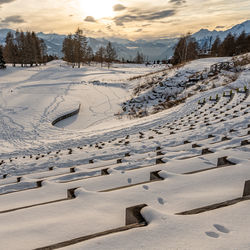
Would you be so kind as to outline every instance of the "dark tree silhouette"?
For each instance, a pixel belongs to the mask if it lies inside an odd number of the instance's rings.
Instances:
[[[116,51],[114,47],[112,46],[111,42],[108,42],[107,47],[106,45],[105,56],[105,61],[107,62],[108,66],[109,69],[110,67],[110,66],[112,63],[117,57]]]
[[[6,67],[5,62],[3,56],[3,49],[1,45],[0,47],[0,69],[5,69]]]
[[[22,66],[29,64],[32,66],[35,64],[37,65],[45,62],[46,55],[47,49],[45,44],[43,40],[38,38],[35,32],[26,32],[26,35],[24,32],[16,30],[15,37],[10,31],[7,35],[5,41],[6,44],[4,48],[4,56],[5,60],[9,63],[12,63],[14,67],[18,62]]]
[[[174,65],[191,60],[196,59],[198,56],[198,45],[195,39],[190,36],[192,35],[188,34],[187,35],[180,38],[179,41],[176,46],[175,49],[173,57],[172,62]]]
[[[211,55],[214,56],[218,56],[219,54],[219,50],[221,42],[220,38],[218,37],[217,37],[214,42],[211,48]]]

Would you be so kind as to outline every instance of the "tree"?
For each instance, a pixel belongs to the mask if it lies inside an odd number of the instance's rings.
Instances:
[[[236,51],[236,47],[235,38],[230,32],[221,44],[220,47],[220,51],[219,55],[222,56],[231,56],[235,55]]]
[[[57,58],[53,56],[49,57],[49,55],[47,58],[47,48],[46,44],[43,39],[39,39],[39,45],[41,56],[41,62],[39,63],[45,63],[49,61],[47,59],[52,57],[53,58]],[[50,58],[49,60],[51,61]]]
[[[5,69],[6,67],[5,62],[3,56],[3,49],[1,45],[0,47],[0,69]]]
[[[214,42],[211,48],[211,55],[214,56],[218,56],[219,54],[219,50],[221,42],[220,37],[219,39],[218,35]]]
[[[236,46],[235,45],[236,49],[236,54],[238,54],[245,53],[249,51],[249,47],[250,45],[247,41],[247,37],[245,31],[243,31],[238,38],[237,38],[235,42]]]
[[[83,36],[83,31],[79,28],[78,28],[74,35],[74,55],[75,55],[74,57],[76,61],[74,61],[78,64],[78,68],[80,68],[80,64],[85,61],[86,51],[87,47],[86,49],[87,43],[86,38],[87,37]]]
[[[86,53],[86,60],[89,65],[90,65],[90,64],[94,57],[94,54],[92,48],[89,46],[87,46]]]
[[[192,36],[189,34],[187,34],[187,35],[180,38],[175,48],[174,54],[172,60],[173,65],[177,64],[191,60],[196,59],[198,54],[198,45],[195,39],[190,37]]]
[[[71,34],[70,34],[64,39],[63,44],[62,51],[64,54],[64,60],[68,62],[72,63],[72,67],[74,67],[75,58],[74,57],[74,50],[75,52],[74,45],[74,41]]]
[[[144,56],[142,52],[141,54],[138,50],[137,53],[136,57],[135,55],[134,61],[135,63],[140,64],[144,63]]]
[[[8,63],[12,63],[15,68],[18,58],[18,49],[16,44],[15,43],[14,37],[12,33],[10,32],[8,32],[6,36],[5,43],[6,44],[4,48],[4,57]]]
[[[187,43],[187,37],[183,36],[185,37],[180,38],[180,39],[175,48],[174,54],[173,57],[173,63],[174,65],[177,64],[184,62],[186,59]]]
[[[208,50],[208,41],[206,40],[202,46],[201,51],[202,54],[206,54]]]
[[[196,38],[191,38],[191,36],[188,40],[187,50],[186,57],[185,61],[188,61],[193,60],[198,58],[198,44],[195,39]]]
[[[21,67],[23,67],[25,62],[25,35],[23,31],[20,31],[20,33],[17,29],[16,34],[16,38],[18,50],[18,61],[21,65]]]
[[[105,59],[105,49],[102,45],[97,51],[95,55],[95,60],[100,63],[101,63],[101,68]]]
[[[47,48],[45,42],[41,39],[38,38],[35,32],[26,32],[26,35],[24,32],[16,30],[15,36],[10,32],[7,34],[6,39],[6,44],[4,48],[4,57],[6,58],[7,62],[12,63],[15,67],[16,63],[20,63],[22,67],[25,65],[30,64],[30,66],[41,64],[45,60],[46,56]]]
[[[115,48],[112,46],[111,42],[108,42],[107,47],[106,45],[105,56],[105,60],[108,64],[108,68],[110,68],[111,63],[117,58],[117,54]]]
[[[64,54],[64,59],[68,62],[72,63],[72,67],[74,67],[76,62],[78,66],[79,69],[81,64],[82,63],[86,63],[86,62],[90,63],[90,62],[93,58],[93,53],[92,49],[88,44],[87,38],[83,35],[83,32],[79,27],[73,36],[71,34],[66,37],[63,42],[63,46],[62,51]]]

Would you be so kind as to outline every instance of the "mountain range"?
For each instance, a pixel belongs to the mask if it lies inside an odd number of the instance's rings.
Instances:
[[[169,58],[173,53],[174,47],[178,41],[179,38],[171,38],[151,40],[150,41],[144,40],[139,40],[133,41],[125,39],[115,38],[110,37],[106,38],[93,38],[89,37],[88,40],[91,47],[95,51],[101,46],[106,46],[110,40],[115,48],[116,48],[119,59],[123,58],[127,60],[132,60],[135,56],[138,51],[142,52],[148,60],[161,60]],[[202,29],[192,35],[196,39],[198,43],[202,46],[206,43],[209,45],[213,43],[217,36],[222,40],[230,33],[231,33],[237,36],[241,34],[244,30],[248,34],[250,34],[250,19],[244,22],[236,25],[229,29],[222,31],[218,31],[216,30],[210,31],[207,29]],[[46,43],[48,50],[48,54],[55,54],[62,58],[62,51],[61,53],[62,45],[63,41],[66,35],[53,34],[46,34],[39,31],[38,37],[42,38]],[[4,44],[5,39],[6,35],[9,31],[14,32],[14,30],[8,29],[0,29],[0,44]]]

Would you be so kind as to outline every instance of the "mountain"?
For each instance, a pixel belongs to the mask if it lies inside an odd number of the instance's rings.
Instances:
[[[126,39],[112,37],[102,38],[93,38],[89,37],[88,41],[95,52],[101,46],[106,46],[110,40],[117,51],[119,59],[132,60],[135,56],[138,51],[142,52],[148,60],[161,60],[166,59],[173,55],[174,46],[178,42],[178,38],[158,39],[150,41],[144,40],[131,41]],[[244,31],[248,34],[250,34],[250,19],[240,24],[235,25],[230,29],[223,31],[218,31],[216,30],[210,31],[207,29],[202,29],[192,35],[197,41],[201,47],[206,44],[210,46],[218,35],[222,41],[230,32],[237,36]],[[61,53],[62,45],[63,41],[66,35],[53,34],[46,34],[39,31],[38,36],[44,40],[48,48],[48,54],[55,54],[62,58],[62,51]],[[14,32],[14,30],[8,29],[0,29],[0,44],[4,44],[5,39],[6,35],[9,31]]]
[[[138,51],[142,52],[148,60],[158,60],[158,59],[162,60],[167,58],[172,55],[173,51],[173,44],[175,44],[177,40],[176,38],[172,39],[167,39],[150,42],[142,40],[132,41],[125,39],[107,37],[109,38],[93,38],[89,37],[88,40],[90,45],[94,51],[97,51],[100,46],[106,46],[110,40],[111,41],[117,52],[119,59],[123,58],[126,60],[133,60],[137,52]],[[48,54],[55,54],[61,57],[63,56],[62,51],[61,53],[63,41],[66,35],[52,34],[47,34],[40,32],[37,33],[38,37],[43,39],[47,46],[48,50]],[[0,29],[0,44],[4,45],[5,41],[6,34],[10,31],[14,33],[16,31],[9,29]]]
[[[210,31],[207,29],[202,29],[192,35],[192,37],[194,37],[196,39],[200,46],[204,45],[206,42],[209,46],[210,42],[212,44],[216,37],[219,37],[222,42],[229,33],[230,33],[236,36],[239,36],[244,30],[246,34],[250,34],[250,20],[248,20],[240,24],[238,24],[234,26],[230,29],[223,31],[218,31],[216,30]]]

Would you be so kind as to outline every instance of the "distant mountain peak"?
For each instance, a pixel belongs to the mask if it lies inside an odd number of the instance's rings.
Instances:
[[[100,46],[106,46],[108,40],[112,42],[117,51],[119,58],[122,58],[130,60],[134,59],[135,56],[138,51],[142,52],[149,60],[161,60],[169,58],[173,53],[173,49],[177,42],[178,42],[178,38],[163,38],[147,40],[139,39],[141,40],[131,41],[123,38],[115,37],[97,38],[93,38],[89,37],[88,39],[90,44],[95,52]],[[231,33],[237,36],[241,34],[243,30],[248,34],[250,34],[250,20],[246,20],[240,24],[238,24],[227,30],[223,31],[219,31],[215,30],[211,31],[205,28],[200,29],[200,30],[192,35],[197,41],[201,45],[207,43],[211,44],[216,38],[218,36],[222,41],[230,33]],[[62,55],[62,44],[64,39],[67,35],[55,34],[47,34],[39,31],[38,36],[43,39],[47,45],[49,54],[55,54],[61,57]],[[6,35],[10,31],[15,32],[14,30],[8,29],[0,29],[0,44],[4,44]]]

